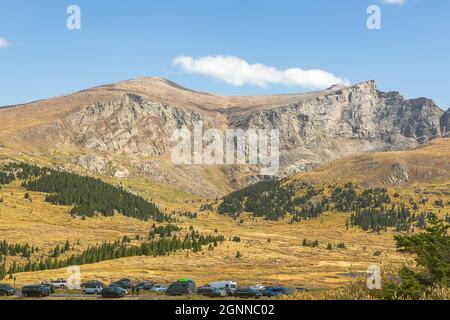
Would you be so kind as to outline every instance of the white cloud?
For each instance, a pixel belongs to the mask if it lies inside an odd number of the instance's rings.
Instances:
[[[275,68],[261,64],[251,64],[246,61],[234,56],[227,56],[219,55],[217,56],[211,56],[201,57],[197,59],[187,56],[182,56],[176,57],[173,61],[173,66],[178,66],[183,70],[190,73],[209,76],[235,86],[252,85],[262,87],[266,87],[270,84],[277,84],[287,86],[293,86],[316,90],[324,89],[336,84],[350,84],[349,82],[330,73],[319,69],[304,70],[299,68],[292,68],[285,70],[279,70]]]
[[[0,37],[0,48],[8,47],[9,46],[9,42],[4,38]]]
[[[406,3],[406,0],[383,0],[381,1],[385,4],[393,4],[402,5]]]

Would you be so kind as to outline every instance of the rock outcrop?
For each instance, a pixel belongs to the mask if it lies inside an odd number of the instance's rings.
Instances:
[[[280,129],[282,160],[289,173],[312,168],[325,161],[335,159],[352,153],[370,151],[404,150],[412,148],[425,141],[442,135],[440,122],[444,112],[431,100],[425,98],[410,100],[406,100],[399,94],[395,92],[385,93],[378,91],[374,80],[356,85],[346,88],[340,87],[329,90],[322,95],[284,106],[245,114],[245,117],[234,116],[230,126],[238,128],[251,128]]]
[[[173,131],[184,126],[192,129],[196,125],[203,123],[204,128],[216,128],[222,131],[226,128],[241,129],[280,129],[281,162],[282,166],[281,175],[287,175],[315,168],[324,162],[342,157],[352,153],[370,151],[407,150],[430,139],[440,136],[448,120],[441,109],[430,99],[423,98],[406,100],[397,92],[379,92],[374,81],[368,81],[351,87],[334,86],[320,93],[307,94],[297,102],[284,105],[268,106],[254,110],[232,108],[225,112],[221,110],[215,113],[197,111],[161,102],[150,102],[138,95],[128,94],[110,101],[88,106],[64,118],[64,126],[69,133],[71,143],[96,151],[147,157],[169,157],[173,144],[171,137]]]
[[[202,123],[205,128],[220,128],[222,124],[214,118],[199,112],[163,104],[145,101],[139,96],[132,94],[125,94],[124,96],[105,103],[99,103],[85,108],[65,118],[64,125],[71,137],[71,142],[89,149],[104,152],[111,152],[123,154],[133,154],[146,157],[168,155],[170,151],[172,132],[176,129],[185,126],[189,128]]]
[[[442,117],[440,123],[441,131],[443,136],[450,137],[450,107]]]
[[[36,154],[44,149],[57,155],[60,149],[76,155],[71,162],[85,170],[123,178],[134,174],[149,175],[153,180],[176,185],[197,181],[194,191],[201,189],[203,194],[225,188],[213,186],[218,181],[228,181],[228,186],[257,180],[259,171],[252,167],[215,166],[215,176],[207,183],[202,184],[211,174],[210,167],[201,169],[175,166],[170,162],[170,154],[174,143],[171,139],[173,131],[184,126],[191,129],[202,123],[204,129],[213,128],[223,132],[227,129],[280,129],[281,167],[278,175],[284,176],[313,169],[326,162],[356,153],[399,150],[409,150],[427,141],[447,134],[450,130],[450,110],[444,113],[432,100],[425,98],[406,100],[397,92],[379,92],[374,80],[347,87],[339,84],[321,92],[263,97],[224,97],[185,89],[165,80],[152,78],[127,82],[95,88],[64,97],[49,100],[47,108],[45,101],[0,111],[0,125],[8,129],[0,133],[0,144],[8,146],[27,145],[27,151],[36,148]],[[408,172],[397,166],[391,179],[398,181],[408,180]],[[19,126],[14,126],[14,119],[22,119]]]

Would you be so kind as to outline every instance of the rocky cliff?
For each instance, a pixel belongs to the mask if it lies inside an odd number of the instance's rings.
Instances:
[[[441,128],[441,132],[443,136],[450,137],[450,107],[442,117],[440,123]]]
[[[280,175],[284,176],[314,168],[327,161],[362,152],[367,152],[411,149],[427,141],[441,136],[449,130],[450,112],[445,113],[432,100],[424,98],[405,100],[398,92],[378,92],[375,81],[369,81],[349,87],[334,86],[325,91],[302,94],[264,97],[224,97],[188,90],[165,80],[152,78],[131,81],[83,91],[73,95],[27,105],[0,110],[0,144],[38,156],[44,151],[55,157],[64,151],[64,162],[69,157],[72,164],[84,170],[124,177],[134,174],[140,174],[161,182],[177,185],[194,192],[201,190],[201,194],[216,193],[226,190],[216,181],[226,182],[230,188],[256,180],[258,172],[254,167],[230,166],[207,166],[181,167],[170,164],[171,136],[173,131],[184,126],[190,128],[203,122],[204,129],[215,128],[223,132],[228,128],[241,129],[280,129],[281,166]],[[215,176],[211,178],[211,170],[215,171]],[[23,121],[15,125],[18,118]]]
[[[299,102],[266,110],[249,113],[242,115],[234,115],[230,125],[234,127],[251,128],[276,128],[280,129],[282,156],[285,172],[290,173],[316,166],[326,161],[338,158],[353,153],[371,151],[404,150],[412,148],[425,141],[442,135],[440,122],[444,113],[432,100],[423,98],[411,100],[404,99],[399,93],[393,92],[386,93],[378,91],[374,80],[349,87],[331,88],[322,95],[309,98]]]

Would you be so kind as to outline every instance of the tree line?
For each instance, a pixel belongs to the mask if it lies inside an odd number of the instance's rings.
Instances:
[[[129,217],[135,218],[146,221],[151,219],[160,222],[171,221],[171,217],[163,212],[157,205],[123,189],[104,182],[102,180],[70,173],[50,170],[46,174],[23,182],[23,186],[29,191],[34,191],[48,193],[45,199],[46,201],[56,205],[63,205],[74,206],[70,213],[74,216],[89,217],[93,217],[96,213],[100,213],[105,216],[112,216],[117,212]]]
[[[289,223],[294,223],[310,219],[318,218],[322,213],[334,208],[337,211],[353,213],[346,223],[347,228],[357,226],[366,231],[380,232],[389,228],[394,228],[398,231],[408,231],[416,227],[422,229],[426,228],[426,222],[430,216],[430,212],[418,212],[419,208],[414,202],[411,208],[405,204],[393,204],[387,188],[368,188],[359,193],[354,183],[348,183],[343,186],[329,186],[331,197],[326,196],[323,189],[319,189],[305,183],[301,187],[306,192],[301,196],[295,196],[295,191],[292,186],[285,186],[283,180],[270,180],[261,182],[234,192],[224,197],[218,208],[219,214],[227,214],[235,218],[243,212],[250,212],[256,217],[263,217],[268,220],[278,220],[290,217]],[[446,216],[445,221],[450,222],[450,217]],[[398,193],[393,197],[399,197]]]
[[[17,179],[22,180],[28,179],[32,177],[36,177],[41,175],[46,172],[46,168],[41,168],[36,165],[31,165],[23,163],[16,163],[12,162],[4,165],[0,170],[0,185],[5,185],[10,183]]]
[[[27,243],[23,244],[11,244],[4,240],[0,242],[0,263],[2,262],[3,258],[3,257],[10,256],[16,256],[20,255],[25,258],[30,258],[32,254],[36,251],[38,251],[38,248]]]
[[[323,195],[324,189],[316,189],[310,185],[302,186],[305,190],[305,194],[295,198],[295,189],[291,186],[285,186],[283,180],[271,180],[267,181],[263,181],[225,196],[218,208],[219,214],[227,214],[234,217],[238,216],[243,212],[247,212],[252,213],[254,217],[262,217],[268,220],[277,221],[286,218],[289,214],[291,223],[298,222],[312,218],[316,218],[329,209],[329,198]]]
[[[72,173],[58,171],[48,168],[42,168],[35,165],[31,165],[24,163],[12,163],[4,165],[0,171],[0,184],[8,184],[16,179],[23,180],[22,186],[29,191],[34,191],[48,193],[45,200],[53,204],[62,205],[74,206],[70,213],[74,216],[91,217],[98,213],[107,216],[112,216],[116,212],[120,213],[126,216],[135,218],[146,221],[151,219],[160,222],[168,222],[172,221],[172,217],[161,210],[156,204],[130,192],[102,181],[102,180],[86,176],[82,176]]]
[[[74,265],[80,265],[91,264],[109,260],[113,260],[127,257],[142,256],[164,256],[182,250],[191,250],[194,252],[200,252],[204,246],[209,245],[209,248],[216,247],[225,240],[223,236],[202,235],[192,230],[192,233],[185,235],[184,238],[175,236],[171,237],[164,237],[157,240],[142,243],[139,245],[130,245],[120,240],[112,242],[105,242],[97,246],[89,247],[78,255],[72,255],[65,259],[58,259],[52,256],[35,261],[29,261],[24,265],[19,265],[14,262],[6,272],[5,265],[0,266],[0,280],[3,271],[3,277],[9,275],[11,278],[13,274],[24,272],[29,272],[58,269]]]
[[[182,227],[181,227],[174,225],[169,224],[164,226],[159,226],[153,225],[149,233],[149,238],[150,240],[155,239],[155,238],[158,234],[160,238],[167,237],[171,237],[173,233],[174,233],[178,232],[182,230]]]
[[[395,228],[396,231],[409,231],[415,227],[423,229],[426,228],[426,220],[430,217],[431,213],[425,211],[420,213],[416,212],[417,206],[414,211],[404,203],[398,205],[392,202],[390,197],[386,188],[375,188],[365,189],[362,193],[358,194],[353,184],[350,183],[343,187],[336,187],[332,192],[332,199],[334,202],[336,210],[346,212],[352,212],[350,219],[346,221],[347,228],[356,226],[366,231],[378,232],[387,231],[387,228]]]
[[[0,185],[6,185],[10,183],[15,180],[15,176],[14,175],[7,172],[0,171]]]

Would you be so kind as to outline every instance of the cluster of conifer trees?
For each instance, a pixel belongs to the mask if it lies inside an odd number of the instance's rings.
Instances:
[[[159,235],[160,238],[165,237],[171,237],[172,233],[181,231],[182,229],[181,227],[174,225],[169,224],[164,226],[159,226],[153,225],[149,233],[149,238],[150,240],[155,239],[156,235]]]
[[[25,258],[29,258],[36,251],[38,251],[38,248],[30,245],[28,243],[22,244],[11,244],[5,241],[0,241],[0,264],[2,261],[2,256],[16,256],[20,255]]]
[[[22,244],[11,244],[4,240],[0,242],[0,280],[4,279],[8,273],[6,267],[6,258],[9,256],[15,257],[20,255],[20,256],[29,260],[32,254],[39,251],[37,247],[29,245],[28,243]]]
[[[212,204],[210,203],[206,204],[200,206],[200,211],[212,211],[214,210]]]
[[[67,240],[64,245],[58,245],[52,250],[51,255],[52,257],[56,258],[63,254],[71,250],[70,242]]]
[[[7,275],[7,271],[5,263],[0,263],[0,280],[3,280]]]
[[[184,211],[179,213],[181,217],[182,216],[186,217],[190,219],[195,219],[197,218],[197,214],[196,212]]]
[[[308,220],[313,218],[317,218],[324,212],[329,210],[329,200],[327,196],[322,196],[324,189],[316,189],[311,186],[308,186],[306,194],[300,197],[294,199],[293,203],[294,203],[295,208],[292,213],[292,217],[290,223],[300,222],[303,220]],[[314,202],[313,203],[312,199],[319,196],[318,201]],[[296,208],[300,207],[300,209]]]
[[[412,227],[426,228],[426,221],[430,215],[427,212],[417,213],[404,204],[397,205],[391,202],[387,189],[383,188],[373,188],[364,190],[362,193],[358,194],[356,190],[352,184],[347,184],[344,188],[336,187],[332,193],[332,200],[334,201],[336,210],[346,212],[353,212],[349,221],[347,221],[347,227],[352,226],[357,226],[366,231],[379,232],[382,230],[387,231],[387,228],[396,228],[396,231],[409,231]]]
[[[319,241],[317,240],[312,240],[304,239],[302,245],[305,247],[318,247],[319,245]]]
[[[24,265],[19,265],[14,262],[7,271],[4,264],[0,267],[0,280],[3,273],[3,277],[9,274],[10,276],[17,273],[47,270],[58,269],[74,265],[80,265],[91,264],[103,261],[112,260],[126,257],[141,256],[163,256],[181,250],[191,250],[194,252],[200,252],[203,246],[209,246],[210,251],[213,246],[216,247],[225,240],[223,236],[202,235],[197,232],[193,231],[184,237],[163,237],[153,241],[143,242],[139,245],[130,245],[125,241],[118,240],[114,242],[105,242],[97,246],[89,247],[81,253],[77,255],[72,255],[65,259],[58,259],[52,256],[36,261],[29,261]]]
[[[422,229],[426,228],[426,222],[430,216],[429,212],[418,212],[419,208],[415,205],[411,208],[404,204],[393,204],[386,188],[372,188],[359,192],[353,184],[349,183],[342,187],[332,187],[331,199],[324,194],[324,189],[316,189],[309,185],[302,186],[306,191],[304,195],[296,198],[293,187],[284,187],[282,181],[274,180],[261,182],[230,194],[224,198],[218,209],[219,214],[228,214],[236,218],[243,212],[253,213],[254,217],[263,217],[269,220],[276,220],[283,219],[290,213],[290,223],[299,222],[306,219],[318,218],[324,212],[329,210],[332,203],[336,211],[352,212],[351,218],[347,222],[347,226],[357,226],[367,231],[379,232],[388,228],[394,228],[398,231],[408,231],[415,227]],[[450,222],[450,218],[446,216],[446,221]]]
[[[373,188],[364,190],[359,196],[353,185],[350,183],[343,188],[339,187],[335,188],[332,193],[332,199],[335,204],[335,209],[339,211],[345,212],[354,211],[360,208],[379,207],[382,205],[391,203],[391,199],[387,193],[387,189],[383,188]]]
[[[295,210],[290,221],[290,223],[300,222],[304,220],[308,220],[310,219],[317,218],[324,212],[330,209],[329,208],[328,198],[324,198],[320,203],[306,207],[304,207],[299,210]]]
[[[150,219],[160,222],[167,221],[171,221],[171,217],[161,211],[159,207],[155,204],[146,200],[141,197],[128,192],[121,188],[113,186],[98,179],[78,175],[70,173],[49,170],[46,174],[24,182],[23,185],[27,190],[49,193],[46,197],[46,201],[58,205],[75,205],[70,214],[85,217],[93,217],[97,212],[105,216],[111,216],[118,212],[126,216],[135,218],[146,221]]]
[[[250,212],[256,217],[263,217],[268,220],[276,221],[285,218],[289,213],[292,217],[290,223],[299,222],[306,219],[315,218],[325,211],[329,209],[329,201],[327,197],[321,195],[324,189],[315,189],[311,186],[308,186],[305,195],[296,198],[293,187],[287,187],[282,185],[283,182],[278,180],[271,180],[269,181],[264,181],[232,193],[224,198],[218,209],[219,214],[228,214],[235,217],[238,216],[243,212]],[[320,195],[319,200],[314,202],[310,200]]]
[[[8,184],[17,179],[23,180],[39,176],[45,173],[45,169],[43,169],[35,165],[30,165],[23,163],[10,163],[4,165],[0,170],[0,185],[4,185]]]
[[[6,172],[0,171],[0,185],[5,185],[10,183],[15,180],[15,179],[14,175],[8,172]]]
[[[397,207],[394,203],[389,209],[385,206],[357,209],[355,213],[351,215],[350,221],[352,226],[358,226],[366,231],[380,232],[382,230],[387,231],[387,228],[394,228],[398,231],[408,231],[415,227],[425,229],[426,227],[426,221],[429,219],[431,212],[425,212],[417,213],[411,212],[411,209],[402,204]]]
[[[10,163],[2,167],[0,171],[0,184],[8,184],[16,179],[25,180],[22,185],[28,190],[49,193],[45,201],[60,205],[72,205],[75,207],[71,210],[71,214],[84,217],[93,217],[97,212],[105,216],[112,216],[116,211],[124,215],[146,221],[151,219],[159,222],[172,221],[172,217],[164,213],[155,203],[148,201],[121,188],[113,186],[98,179],[65,172],[61,172],[47,168],[41,168],[35,165],[31,165],[23,163]]]
[[[49,169],[45,168],[41,168],[36,165],[31,165],[24,163],[10,163],[6,165],[5,165],[3,169],[5,171],[12,173],[17,179],[22,180],[28,179],[32,177],[35,177],[40,176],[46,173]]]

